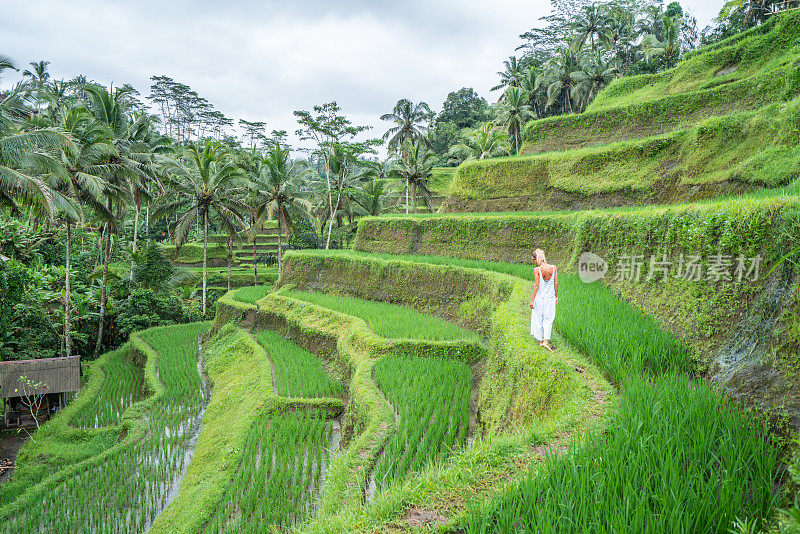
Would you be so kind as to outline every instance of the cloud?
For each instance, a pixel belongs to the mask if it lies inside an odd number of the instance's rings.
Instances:
[[[497,0],[489,2],[410,0],[406,2],[344,1],[267,2],[153,1],[50,0],[19,2],[4,7],[4,20],[0,25],[1,51],[21,64],[40,59],[51,60],[50,71],[55,78],[70,78],[79,73],[99,82],[131,83],[145,95],[149,92],[150,76],[163,74],[187,84],[230,117],[266,121],[269,127],[293,132],[297,127],[291,112],[335,99],[355,122],[373,125],[375,136],[382,134],[387,125],[378,119],[401,98],[426,101],[434,108],[440,107],[448,92],[468,85],[490,100],[497,98],[489,92],[503,59],[514,52],[519,36],[550,10],[549,0]],[[6,75],[4,82],[8,86],[13,76]]]

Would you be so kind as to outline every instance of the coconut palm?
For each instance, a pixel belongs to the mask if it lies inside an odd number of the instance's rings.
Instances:
[[[50,80],[50,75],[48,71],[48,66],[50,62],[42,60],[42,61],[29,63],[31,69],[26,69],[23,73],[23,78],[34,85],[43,86]]]
[[[572,93],[576,83],[576,74],[580,71],[580,67],[577,56],[568,49],[563,48],[545,63],[542,73],[536,83],[547,88],[547,106],[551,107],[560,102],[563,114],[571,113],[573,109]]]
[[[596,97],[600,90],[607,86],[613,79],[619,75],[619,69],[615,61],[605,61],[600,53],[585,56],[581,64],[581,69],[574,73],[575,84],[571,94],[573,101],[577,103],[579,109],[584,110],[592,101]]]
[[[385,211],[387,204],[393,201],[397,198],[397,192],[388,179],[382,178],[373,178],[362,184],[361,188],[353,198],[354,202],[363,210],[366,215],[375,216],[379,215]]]
[[[636,48],[634,44],[639,35],[635,27],[636,23],[635,16],[629,10],[616,6],[609,8],[603,23],[603,27],[600,37],[601,42],[614,58],[618,60],[621,66],[621,70],[624,74],[633,62],[636,54]]]
[[[192,224],[199,219],[202,223],[203,241],[202,311],[204,317],[207,310],[207,249],[210,217],[213,212],[217,216],[221,229],[230,236],[235,236],[237,231],[245,227],[244,216],[249,210],[248,206],[231,194],[231,190],[244,185],[244,177],[232,158],[222,145],[209,141],[200,149],[194,144],[189,146],[177,161],[166,167],[171,176],[170,189],[159,198],[159,206],[152,216],[157,219],[180,213],[173,232],[173,238],[177,249],[185,243]]]
[[[289,212],[293,208],[305,213],[309,211],[311,207],[309,201],[301,197],[297,185],[297,181],[300,175],[290,157],[290,149],[276,144],[262,157],[259,167],[259,172],[250,177],[250,183],[248,187],[253,193],[253,209],[255,213],[255,221],[254,228],[266,217],[278,219],[278,269],[280,273],[282,265],[282,237],[285,230],[288,239],[292,229],[292,219]],[[255,231],[252,239],[255,240]]]
[[[426,204],[430,205],[432,193],[428,190],[427,185],[432,174],[432,170],[438,160],[438,156],[433,151],[429,151],[419,139],[415,142],[407,140],[402,148],[401,154],[396,158],[396,174],[403,178],[407,189],[411,190],[411,213],[417,213],[417,196],[419,192]],[[408,205],[405,210],[408,214]]]
[[[421,102],[414,104],[410,101],[406,99],[402,99],[397,102],[392,113],[382,115],[381,120],[388,121],[392,121],[395,125],[388,130],[383,136],[384,141],[388,139],[388,148],[390,152],[396,151],[398,147],[402,147],[406,140],[415,141],[421,138],[426,145],[429,144],[426,136],[427,128],[423,125],[428,119],[431,113],[430,108],[426,102]]]
[[[151,181],[157,180],[156,163],[150,146],[144,141],[149,132],[149,116],[140,113],[131,115],[135,90],[129,86],[107,89],[101,85],[91,84],[84,88],[89,100],[89,109],[97,123],[104,126],[110,134],[109,141],[117,150],[112,159],[113,179],[109,180],[108,193],[115,193],[108,200],[109,209],[113,208],[116,199],[116,210],[122,212],[123,207],[129,203],[133,205],[135,214],[132,244],[132,252],[136,254],[139,217],[141,209],[142,196],[149,197],[147,191]],[[112,244],[109,225],[104,230],[105,238],[103,247],[101,283],[100,316],[95,354],[99,354],[102,346],[107,303],[107,283]],[[132,264],[129,277],[132,279]]]
[[[0,137],[0,207],[10,210],[12,215],[19,215],[21,207],[25,206],[41,217],[52,217],[55,207],[53,192],[46,182],[42,180],[41,175],[51,170],[54,166],[52,154],[67,144],[68,140],[63,134],[52,130],[33,130],[35,131],[13,133]]]
[[[451,148],[448,154],[452,159],[469,160],[480,160],[509,154],[510,148],[507,135],[499,130],[490,122],[484,122],[477,128],[468,130],[464,135],[465,139],[464,142],[456,145]]]
[[[655,58],[661,58],[665,66],[669,68],[675,65],[679,61],[681,50],[681,38],[680,34],[681,22],[680,18],[676,17],[664,17],[663,22],[662,35],[660,39],[655,34],[649,34],[645,36],[643,44],[646,60],[651,61]]]
[[[577,38],[573,42],[571,49],[572,52],[578,52],[582,50],[588,40],[590,43],[592,53],[596,50],[596,35],[598,40],[603,31],[603,23],[605,16],[603,7],[593,3],[582,7],[581,11],[571,22],[572,27],[577,34]]]
[[[534,118],[534,112],[527,103],[528,99],[528,95],[526,91],[518,87],[508,87],[500,103],[499,114],[496,123],[505,128],[509,138],[511,146],[511,151],[514,155],[518,155],[521,145],[521,141],[522,129],[526,122]]]
[[[498,71],[497,73],[500,77],[500,83],[490,89],[492,91],[502,89],[509,87],[517,87],[521,85],[525,74],[525,70],[523,64],[518,60],[516,56],[510,56],[509,59],[503,62],[505,69],[504,71]]]
[[[71,355],[71,342],[70,338],[71,324],[71,227],[75,224],[86,223],[87,214],[103,221],[109,229],[108,234],[117,224],[116,217],[108,206],[109,180],[115,172],[117,165],[113,160],[118,153],[110,141],[112,134],[105,126],[95,121],[93,116],[81,105],[61,110],[59,117],[59,127],[70,136],[71,143],[60,152],[59,167],[52,169],[47,178],[54,190],[71,201],[62,212],[66,228],[65,309],[65,350],[67,355]]]

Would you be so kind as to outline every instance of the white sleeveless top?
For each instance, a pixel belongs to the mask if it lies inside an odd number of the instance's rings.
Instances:
[[[540,267],[538,271],[539,280],[539,284],[537,292],[535,299],[541,299],[555,298],[555,274],[556,276],[555,265],[553,271],[551,278],[549,280],[545,280],[542,275],[542,271]]]

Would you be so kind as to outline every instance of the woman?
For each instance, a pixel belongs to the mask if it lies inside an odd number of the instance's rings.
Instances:
[[[550,340],[559,287],[558,282],[558,275],[556,267],[547,263],[544,252],[540,249],[536,249],[533,256],[533,261],[537,266],[534,271],[535,279],[533,293],[530,305],[532,310],[531,333],[540,343],[546,349],[553,351],[554,347],[550,344]]]

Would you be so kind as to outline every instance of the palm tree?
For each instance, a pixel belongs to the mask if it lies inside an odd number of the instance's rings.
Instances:
[[[50,75],[48,71],[48,66],[50,62],[42,60],[38,62],[30,62],[31,69],[26,69],[23,73],[23,78],[36,85],[41,86],[45,85],[50,80]]]
[[[89,99],[89,108],[96,122],[104,126],[110,134],[109,141],[115,148],[115,153],[111,158],[113,174],[107,189],[109,210],[113,209],[113,201],[117,199],[117,211],[121,211],[122,204],[129,200],[133,203],[135,214],[132,252],[136,254],[139,215],[141,210],[141,196],[146,194],[148,183],[157,178],[153,157],[149,146],[141,140],[148,134],[149,116],[141,114],[136,115],[136,120],[131,121],[128,114],[132,107],[133,87],[127,86],[107,89],[95,83],[84,87]],[[102,261],[100,315],[95,355],[99,354],[102,347],[107,301],[107,291],[108,269],[112,253],[112,244],[109,223],[104,228],[105,242],[102,248]],[[130,275],[132,280],[132,264]]]
[[[635,27],[635,16],[629,11],[618,6],[614,6],[609,9],[607,14],[603,23],[603,29],[600,35],[600,39],[604,46],[621,65],[621,70],[624,74],[633,62],[635,52],[634,43],[638,36]]]
[[[52,188],[71,201],[67,209],[62,209],[66,230],[65,305],[65,352],[68,357],[71,353],[70,325],[71,317],[71,229],[73,224],[86,222],[86,209],[105,222],[109,230],[117,226],[116,218],[107,204],[107,197],[110,187],[108,179],[113,175],[116,165],[112,160],[118,152],[110,141],[112,134],[105,126],[95,121],[92,115],[82,106],[75,106],[61,111],[59,119],[59,127],[68,134],[73,141],[60,153],[59,160],[60,165],[48,175]]]
[[[508,136],[504,133],[496,129],[491,122],[484,122],[478,128],[469,130],[465,133],[465,142],[453,146],[448,154],[452,157],[463,160],[480,160],[499,156],[508,155],[510,148],[508,141]]]
[[[510,56],[509,59],[503,62],[505,69],[504,71],[498,71],[497,73],[500,77],[500,83],[497,85],[491,88],[491,91],[502,89],[509,87],[517,87],[521,85],[525,74],[525,70],[522,63],[518,60],[516,56]]]
[[[0,72],[7,69],[17,70],[14,62],[10,57],[0,53]]]
[[[278,270],[280,274],[282,263],[282,235],[285,230],[288,238],[292,228],[292,220],[290,214],[290,208],[295,208],[307,213],[310,209],[309,201],[301,197],[296,186],[297,179],[300,176],[290,158],[290,149],[276,144],[262,158],[259,172],[251,177],[249,188],[254,192],[254,209],[256,222],[260,223],[265,217],[276,218],[278,223]]]
[[[426,204],[430,205],[431,193],[427,187],[433,168],[438,160],[438,156],[433,151],[429,151],[419,139],[415,142],[406,140],[396,162],[397,173],[405,180],[406,188],[411,190],[412,213],[417,213],[417,193],[421,192]],[[408,214],[408,205],[405,210]]]
[[[573,99],[578,105],[580,110],[585,110],[586,108],[598,94],[600,90],[607,86],[619,73],[619,69],[615,61],[605,61],[600,53],[596,53],[585,58],[581,65],[581,69],[574,74],[575,83],[571,95]]]
[[[590,42],[592,53],[596,50],[595,36],[601,36],[603,29],[604,13],[604,9],[596,4],[592,3],[583,7],[582,12],[573,19],[572,23],[573,29],[577,32],[577,37],[574,41],[571,47],[571,51],[578,52],[582,50],[587,40],[591,41]]]
[[[542,73],[537,80],[537,84],[545,86],[547,90],[548,101],[546,105],[550,107],[560,102],[563,114],[571,113],[573,109],[572,97],[573,89],[576,83],[576,73],[580,71],[577,56],[567,49],[562,48],[558,53],[546,62]]]
[[[393,113],[385,114],[381,116],[381,120],[394,122],[396,124],[383,135],[384,140],[389,139],[388,146],[389,151],[396,151],[398,147],[402,147],[406,140],[417,141],[415,140],[422,138],[427,145],[429,143],[426,136],[426,127],[422,124],[429,118],[431,111],[427,103],[421,102],[414,104],[410,101],[406,99],[400,99],[395,106]]]
[[[158,209],[154,211],[153,218],[158,219],[182,212],[175,226],[173,236],[177,249],[185,243],[192,224],[199,219],[203,226],[203,253],[202,312],[205,317],[207,309],[207,248],[210,216],[212,211],[217,215],[221,229],[231,236],[235,236],[238,229],[245,228],[244,215],[250,208],[231,194],[231,190],[242,182],[244,178],[239,169],[221,144],[207,141],[200,151],[196,145],[190,145],[178,161],[167,167],[172,177],[170,190],[161,196]]]
[[[527,92],[517,87],[508,87],[505,92],[500,104],[500,113],[496,121],[498,125],[502,126],[506,129],[511,145],[511,150],[514,155],[519,155],[521,144],[522,129],[526,122],[534,118],[534,113],[529,105],[527,104],[528,96]]]
[[[393,200],[397,197],[397,193],[391,185],[389,180],[382,178],[373,178],[363,184],[360,190],[353,198],[354,202],[363,209],[366,215],[375,216],[380,215],[385,209],[387,203]]]
[[[52,130],[35,130],[30,132],[13,133],[0,137],[0,207],[9,209],[12,215],[19,215],[22,205],[31,209],[39,216],[49,217],[53,215],[55,207],[53,191],[40,176],[53,168],[51,154],[67,144],[68,140],[64,135]]]
[[[681,20],[677,17],[664,17],[663,22],[662,36],[660,40],[653,34],[649,34],[645,36],[643,43],[646,58],[649,62],[654,58],[658,57],[663,59],[664,63],[667,68],[673,67],[679,61],[681,50],[681,38],[680,34]]]

